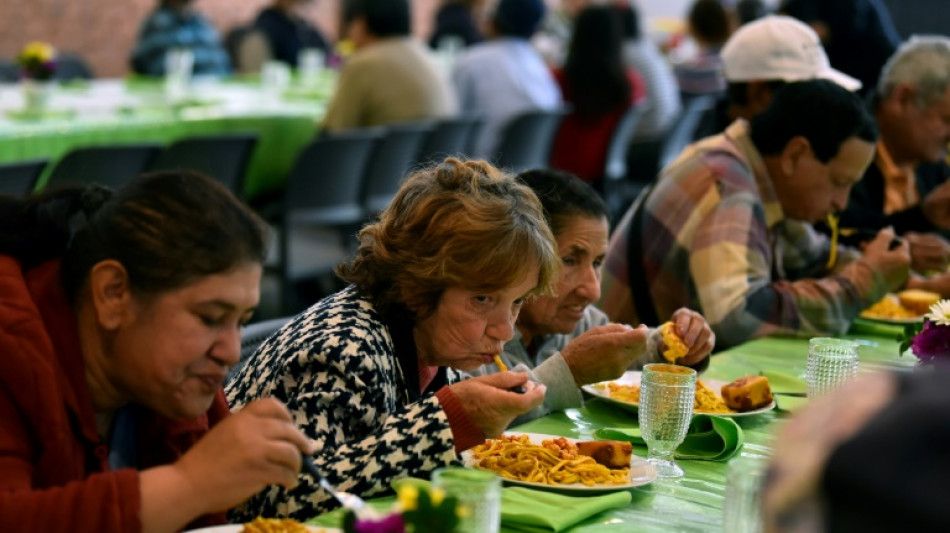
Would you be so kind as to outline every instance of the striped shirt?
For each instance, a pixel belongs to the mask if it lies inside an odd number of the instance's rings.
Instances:
[[[804,336],[845,333],[850,323],[862,310],[886,295],[888,285],[883,275],[874,271],[854,250],[840,248],[837,269],[829,273],[824,266],[830,251],[829,240],[804,222],[786,219],[763,160],[750,139],[746,121],[734,122],[725,133],[692,144],[664,171],[646,203],[642,224],[643,245],[643,270],[657,316],[666,316],[683,306],[702,311],[717,336],[717,347],[727,347],[767,334],[796,334]],[[616,322],[638,323],[631,296],[627,272],[627,243],[632,214],[629,210],[612,237],[606,259],[600,307]]]

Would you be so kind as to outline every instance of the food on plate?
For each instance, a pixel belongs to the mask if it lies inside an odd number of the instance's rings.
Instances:
[[[715,414],[720,413],[729,413],[733,412],[723,399],[701,379],[697,379],[695,391],[694,412],[701,413]]]
[[[938,293],[916,289],[908,289],[898,293],[897,296],[901,306],[910,311],[916,315],[922,315],[928,312],[931,306],[939,301],[942,296]]]
[[[861,313],[861,316],[866,318],[887,319],[894,319],[913,318],[921,314],[904,307],[901,303],[896,295],[889,294]]]
[[[631,443],[627,442],[612,440],[601,440],[597,441],[584,441],[575,443],[579,454],[593,458],[596,462],[609,468],[623,468],[629,466],[631,461],[633,448]]]
[[[296,520],[290,519],[266,519],[261,517],[257,517],[252,521],[244,524],[244,528],[242,529],[242,533],[311,533],[305,526]]]
[[[506,479],[554,485],[562,485],[578,483],[588,486],[599,484],[624,484],[629,482],[629,467],[619,468],[609,468],[596,462],[594,458],[580,453],[577,446],[564,438],[546,439],[540,444],[531,443],[529,435],[503,436],[499,438],[486,440],[483,444],[475,446],[472,450],[476,468],[494,471]]]
[[[734,411],[728,407],[723,399],[701,379],[697,379],[694,406],[694,412],[707,414],[730,413]],[[640,386],[621,384],[614,382],[593,384],[595,388],[607,390],[610,397],[619,401],[635,404],[639,403]]]
[[[607,382],[594,384],[593,387],[599,389],[607,389],[609,396],[614,399],[625,402],[635,404],[639,403],[640,385],[627,385],[614,382]]]
[[[722,386],[721,391],[722,397],[728,407],[740,412],[758,409],[766,406],[772,403],[773,399],[768,380],[763,376],[746,376],[737,379],[731,383]]]
[[[683,341],[675,331],[675,325],[671,322],[666,322],[660,328],[661,337],[666,348],[662,355],[669,362],[674,363],[679,359],[687,355],[689,350]]]

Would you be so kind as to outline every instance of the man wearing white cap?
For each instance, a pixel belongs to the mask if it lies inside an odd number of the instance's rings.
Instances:
[[[817,34],[811,27],[791,17],[771,15],[743,25],[730,37],[720,54],[724,65],[724,76],[728,83],[727,92],[729,103],[728,114],[730,121],[736,118],[750,119],[767,108],[771,102],[773,92],[784,83],[820,78],[832,81],[850,91],[861,89],[861,81],[832,68]]]

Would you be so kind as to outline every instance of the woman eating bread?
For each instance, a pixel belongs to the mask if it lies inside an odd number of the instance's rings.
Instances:
[[[634,328],[620,324],[610,324],[607,316],[591,304],[599,299],[601,265],[608,246],[609,211],[605,203],[591,187],[571,174],[552,170],[533,170],[521,174],[517,178],[534,191],[544,208],[545,217],[556,239],[561,266],[555,295],[535,298],[525,303],[512,340],[506,343],[502,359],[508,366],[531,370],[532,380],[547,386],[544,404],[518,420],[519,422],[542,416],[550,411],[580,406],[582,401],[579,386],[618,378],[629,368],[638,368],[647,363],[667,361],[686,366],[701,367],[707,364],[716,338],[701,314],[684,308],[677,310],[663,328],[650,329],[644,325]],[[475,373],[486,374],[497,371],[493,365],[479,368]]]

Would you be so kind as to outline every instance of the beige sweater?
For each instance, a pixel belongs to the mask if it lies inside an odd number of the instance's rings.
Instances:
[[[387,39],[376,42],[355,53],[342,69],[335,94],[329,106],[324,122],[324,128],[329,131],[335,131],[453,115],[456,107],[453,94],[447,79],[430,54],[422,45],[409,38],[400,38]]]

